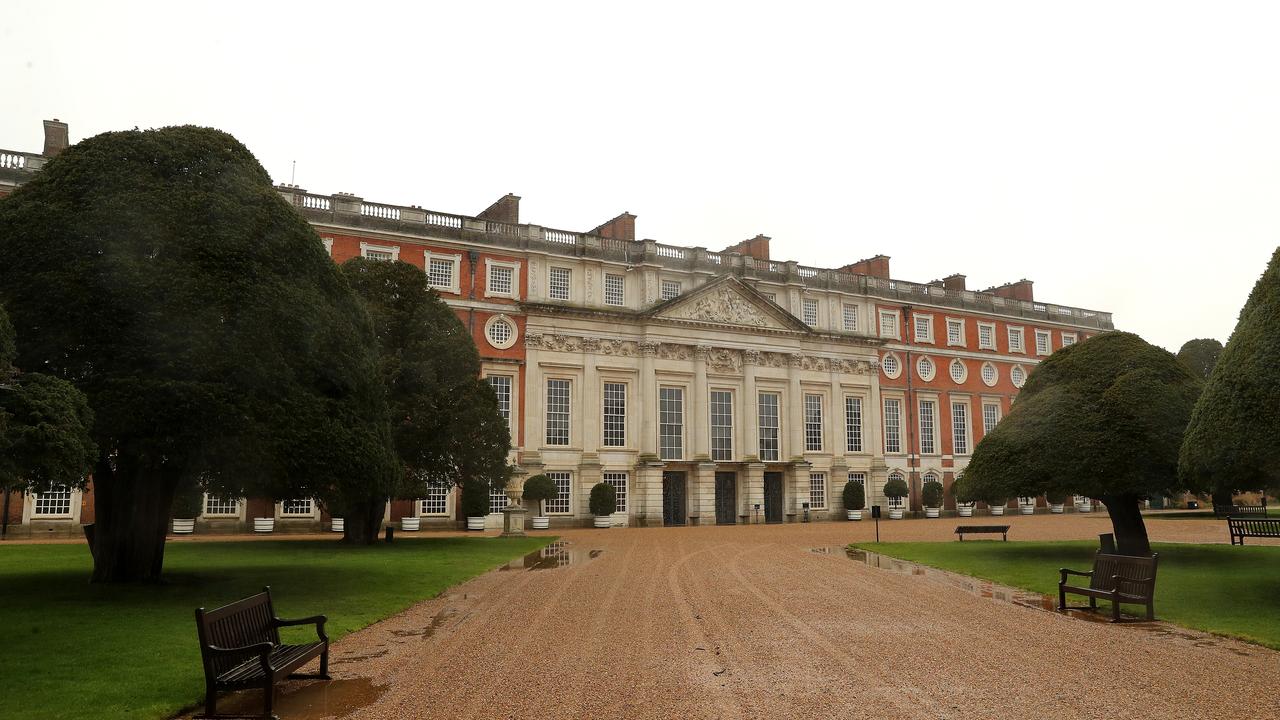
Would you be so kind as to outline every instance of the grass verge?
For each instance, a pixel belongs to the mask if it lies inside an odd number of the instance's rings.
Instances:
[[[1237,637],[1280,650],[1280,547],[1266,546],[1244,547],[1156,543],[1152,549],[1160,555],[1155,602],[1156,618],[1213,633]],[[1096,542],[976,542],[934,543],[858,543],[857,548],[1057,597],[1058,567],[1090,570]]]
[[[92,717],[102,719],[166,718],[203,697],[203,680],[193,613],[195,607],[217,607],[271,585],[277,613],[286,618],[322,613],[328,615],[327,632],[332,640],[390,616],[443,590],[545,545],[553,538],[404,538],[395,543],[351,548],[329,541],[279,541],[172,543],[166,548],[165,583],[154,586],[101,586],[87,583],[92,561],[84,545],[0,545],[0,624],[6,640],[0,654],[0,717],[22,720]],[[314,629],[294,628],[284,641],[314,638]]]

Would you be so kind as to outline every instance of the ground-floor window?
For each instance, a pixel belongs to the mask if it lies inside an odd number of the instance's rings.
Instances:
[[[810,473],[809,503],[811,509],[825,509],[827,505],[826,494],[826,478],[825,473]]]
[[[546,501],[546,512],[566,514],[571,512],[571,486],[570,473],[565,471],[546,472],[549,478],[554,482],[557,490],[557,496]]]
[[[428,488],[427,495],[420,502],[421,506],[420,511],[420,515],[443,515],[447,514],[447,502],[449,491],[449,487],[442,484],[440,485],[433,485]]]
[[[55,485],[47,492],[39,493],[35,495],[34,501],[33,516],[38,517],[65,517],[71,515],[71,489],[64,485]]]
[[[489,514],[501,514],[508,504],[508,498],[504,488],[491,487],[489,491]]]
[[[281,501],[281,516],[309,516],[313,515],[313,500],[309,499],[292,499]]]
[[[239,501],[235,498],[227,498],[206,494],[204,500],[204,515],[214,515],[233,516],[239,514]]]
[[[602,478],[604,482],[612,486],[615,491],[616,505],[615,512],[620,513],[627,513],[627,489],[628,473],[624,472],[604,472]]]

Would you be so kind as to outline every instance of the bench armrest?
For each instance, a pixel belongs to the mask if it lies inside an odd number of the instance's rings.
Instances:
[[[324,642],[328,642],[327,634],[325,633],[324,626],[327,621],[327,616],[323,615],[316,615],[304,618],[292,619],[273,618],[272,622],[275,627],[280,627],[306,625],[315,625],[319,639]]]
[[[1060,584],[1066,583],[1068,575],[1074,575],[1084,577],[1091,577],[1094,573],[1091,571],[1085,572],[1081,571],[1077,571],[1065,568],[1060,568]]]

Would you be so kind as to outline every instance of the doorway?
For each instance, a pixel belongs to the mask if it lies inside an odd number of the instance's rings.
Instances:
[[[716,524],[721,525],[737,524],[737,494],[736,489],[737,477],[735,472],[715,472],[715,502]]]
[[[663,473],[663,526],[682,526],[686,524],[686,476],[685,472],[667,471]]]
[[[783,523],[783,472],[765,472],[764,479],[765,523]]]

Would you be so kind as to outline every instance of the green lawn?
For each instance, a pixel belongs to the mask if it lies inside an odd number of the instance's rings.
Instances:
[[[203,680],[193,614],[195,607],[216,607],[271,585],[277,613],[286,618],[326,613],[331,640],[373,623],[460,582],[545,545],[551,538],[502,539],[492,538],[404,538],[393,543],[348,549],[334,542],[303,541],[171,543],[166,551],[166,583],[158,586],[100,586],[87,583],[92,561],[84,545],[0,545],[0,717],[12,719],[99,718],[165,718],[203,698]],[[314,629],[293,628],[288,638],[314,637]]]
[[[1280,547],[1172,544],[1156,544],[1152,548],[1160,554],[1155,605],[1157,618],[1214,633],[1233,636],[1280,649]],[[1038,592],[1057,598],[1058,567],[1089,570],[1097,542],[977,542],[935,543],[858,543],[861,549]],[[1131,612],[1141,609],[1136,606],[1124,606]],[[1088,600],[1077,597],[1077,604]]]

